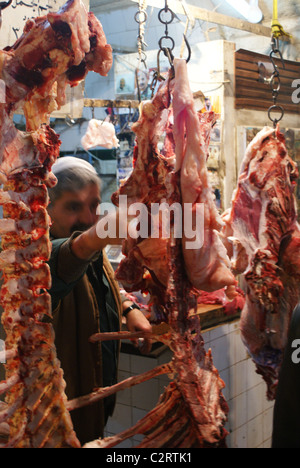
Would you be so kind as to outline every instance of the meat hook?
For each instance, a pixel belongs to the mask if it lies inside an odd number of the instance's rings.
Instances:
[[[275,130],[279,121],[280,122],[283,118],[285,114],[285,111],[283,107],[277,104],[274,104],[274,105],[270,107],[268,111],[268,116],[269,118],[273,123]],[[280,113],[280,116],[277,118],[273,118],[272,116],[272,112],[276,112]]]
[[[183,34],[184,39],[188,52],[188,56],[186,60],[186,61],[188,64],[191,58],[191,47],[187,38],[185,34]]]
[[[157,69],[153,76],[153,79],[150,88],[152,91],[152,98],[154,94],[154,90],[156,86],[158,81],[165,81],[165,79],[162,75],[161,73],[160,62],[160,55],[162,51],[167,58],[168,58],[170,66],[172,70],[173,75],[175,78],[174,64],[173,66],[174,58],[173,51],[172,53],[173,48],[161,47],[161,42],[160,45],[160,49],[158,50],[157,61]],[[185,34],[183,34],[184,40],[188,51],[188,55],[186,61],[188,64],[191,58],[191,48],[188,40]]]
[[[279,55],[283,68],[285,69],[285,65],[283,57],[281,52],[279,48],[279,38],[276,39],[273,35],[271,44],[272,48],[270,55],[270,59],[275,70],[278,68],[274,60],[274,55]]]
[[[9,2],[0,2],[0,9],[1,11],[9,6],[12,2],[12,0],[7,1]]]
[[[160,62],[160,56],[162,51],[167,58],[172,69],[173,67],[174,56],[170,48],[162,48],[158,51],[157,60],[157,70],[155,76],[156,82],[159,81],[165,81],[165,79],[162,75],[161,73]]]
[[[157,63],[158,79],[163,78],[161,75],[160,70],[160,54],[163,50],[164,55],[168,58],[171,68],[173,68],[174,59],[174,55],[172,51],[172,49],[165,47],[161,48],[158,52]],[[186,61],[188,64],[191,58],[191,48],[188,40],[185,34],[183,34],[184,40],[188,51],[188,55]]]
[[[174,49],[166,48],[167,47],[160,49],[163,50],[165,55],[169,60],[170,65],[173,67],[174,56],[172,50]],[[191,58],[191,48],[188,40],[185,34],[183,34],[184,41],[186,45],[188,51],[188,55],[186,59],[186,61],[188,64]]]

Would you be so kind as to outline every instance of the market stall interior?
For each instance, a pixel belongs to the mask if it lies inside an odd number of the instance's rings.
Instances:
[[[81,447],[69,414],[117,392],[117,406],[107,425],[105,437],[85,443],[86,448],[254,448],[271,446],[273,407],[291,316],[300,296],[299,283],[300,270],[298,209],[300,202],[300,94],[299,29],[300,7],[296,1],[258,0],[90,0],[19,2],[1,2],[0,171],[2,216],[0,221],[2,286],[1,292],[2,322],[0,347],[0,447]],[[55,160],[71,155],[91,163],[102,180],[102,209],[121,209],[126,198],[126,210],[138,218],[121,245],[108,245],[106,252],[125,296],[139,304],[152,325],[152,334],[138,333],[93,334],[90,338],[91,345],[108,340],[120,340],[119,383],[67,401],[61,364],[57,359],[51,322],[50,277],[47,261],[50,255],[48,204],[48,190],[57,183],[51,170]],[[150,338],[155,342],[149,356],[142,356],[129,340]]]

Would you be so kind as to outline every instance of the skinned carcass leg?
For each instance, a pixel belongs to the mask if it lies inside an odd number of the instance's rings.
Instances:
[[[174,91],[174,136],[176,148],[176,166],[180,173],[182,204],[186,213],[189,206],[192,223],[192,230],[195,234],[193,239],[189,239],[184,229],[183,242],[183,251],[185,262],[185,268],[189,279],[195,288],[199,290],[214,291],[227,286],[236,286],[236,280],[230,270],[230,264],[228,256],[219,234],[223,223],[218,213],[209,179],[206,163],[208,153],[209,137],[214,117],[213,112],[201,116],[197,114],[189,84],[186,64],[184,60],[175,59],[174,64],[176,77]],[[203,209],[200,218],[204,218],[203,225],[199,227],[197,223],[197,211],[201,205]]]

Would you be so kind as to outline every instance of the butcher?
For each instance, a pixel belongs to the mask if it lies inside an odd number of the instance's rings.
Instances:
[[[119,331],[122,317],[126,317],[126,326],[129,331],[151,331],[151,325],[137,305],[121,296],[118,285],[114,278],[114,272],[105,253],[105,247],[109,244],[121,244],[121,239],[99,238],[96,231],[98,218],[97,211],[100,201],[100,180],[93,166],[81,159],[67,156],[59,158],[52,169],[57,179],[57,185],[49,190],[50,201],[48,210],[52,223],[50,231],[52,246],[52,254],[49,262],[52,279],[51,295],[56,347],[66,382],[66,393],[69,400],[92,392],[95,388],[110,386],[116,383],[119,349],[118,341],[112,341],[96,344],[88,342],[93,333]],[[108,418],[112,415],[116,398],[112,396],[93,405],[72,412],[72,419],[77,436],[82,444],[93,439],[101,437]],[[152,341],[145,339],[141,349],[141,353],[149,353]]]

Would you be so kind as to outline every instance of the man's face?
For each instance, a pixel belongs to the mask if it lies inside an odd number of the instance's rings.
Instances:
[[[61,198],[60,198],[48,206],[48,211],[52,221],[52,225],[50,229],[51,235],[56,238],[69,238],[74,231],[84,231],[90,228],[97,222],[98,218],[96,211],[101,200],[99,187],[95,184],[90,184],[78,192],[64,192]]]

